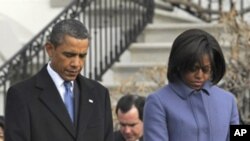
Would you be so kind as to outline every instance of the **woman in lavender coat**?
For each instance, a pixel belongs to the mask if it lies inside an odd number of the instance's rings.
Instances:
[[[239,124],[239,118],[236,101],[234,95],[216,85],[220,81],[224,75],[226,70],[226,63],[220,46],[214,37],[205,31],[198,29],[191,29],[184,32],[177,37],[174,42],[170,53],[167,76],[169,82],[167,85],[148,96],[144,109],[144,141],[229,141],[230,125],[235,124]]]

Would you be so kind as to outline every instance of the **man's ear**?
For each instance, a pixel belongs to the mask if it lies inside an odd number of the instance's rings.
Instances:
[[[45,44],[45,48],[47,53],[50,59],[53,55],[53,53],[55,49],[55,47],[52,43],[48,42]]]

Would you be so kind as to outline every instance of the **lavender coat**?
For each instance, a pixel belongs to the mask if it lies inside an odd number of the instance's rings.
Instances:
[[[202,90],[198,92],[191,89],[181,82],[175,83],[170,83],[152,94],[148,96],[144,109],[144,141],[229,141],[229,135],[230,131],[229,128],[231,124],[239,124],[239,118],[236,101],[235,97],[230,93],[216,86],[211,84],[210,82],[206,82]],[[197,99],[192,97],[200,95]]]

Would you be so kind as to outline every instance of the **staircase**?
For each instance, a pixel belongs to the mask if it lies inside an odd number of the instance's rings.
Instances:
[[[144,71],[155,71],[155,75],[159,75],[161,73],[161,76],[157,76],[166,83],[166,69],[165,69],[168,62],[168,56],[173,42],[176,37],[182,32],[188,29],[193,28],[199,28],[204,30],[210,33],[216,37],[220,37],[220,33],[223,29],[222,25],[215,23],[207,23],[196,18],[178,9],[172,11],[168,11],[160,8],[156,8],[154,12],[154,19],[153,23],[148,25],[141,35],[137,38],[137,42],[132,44],[129,48],[121,57],[119,62],[115,63],[111,69],[105,74],[101,83],[107,87],[110,90],[111,96],[112,105],[115,106],[118,99],[123,95],[129,93],[135,93],[146,96],[156,89],[161,86],[150,79],[145,78]],[[221,42],[224,53],[227,54],[229,53],[229,46]],[[162,72],[156,72],[157,68],[164,68],[160,70],[164,71]]]
[[[59,16],[66,17],[77,16],[78,12],[84,11],[88,15],[93,15],[94,19],[82,13],[80,15],[82,19],[86,18],[89,19],[87,23],[93,37],[97,37],[97,41],[92,44],[103,47],[99,50],[103,50],[111,46],[115,38],[121,38],[124,40],[118,40],[114,43],[117,45],[111,48],[115,50],[110,54],[100,59],[103,62],[96,61],[100,66],[89,65],[95,67],[94,69],[90,66],[90,71],[100,68],[102,70],[97,70],[98,74],[92,73],[93,79],[99,80],[102,77],[101,83],[105,85],[110,90],[111,94],[112,105],[115,106],[117,101],[123,94],[130,93],[137,93],[146,96],[153,91],[166,83],[166,66],[170,49],[175,38],[183,31],[192,28],[199,28],[207,31],[217,37],[219,37],[223,27],[219,24],[208,19],[213,11],[204,11],[204,9],[200,9],[196,11],[189,7],[184,7],[182,3],[178,4],[177,1],[190,1],[192,0],[155,0],[154,18],[153,23],[149,24],[143,32],[140,31],[135,34],[130,31],[123,31],[129,25],[134,25],[133,23],[136,19],[135,13],[136,11],[140,13],[146,11],[141,9],[146,0],[128,0],[124,1],[112,0],[106,0],[106,4],[104,0],[79,0],[81,4],[77,4],[73,7],[65,11]],[[30,52],[22,52],[23,54],[19,53],[12,63],[7,64],[11,67],[5,67],[0,73],[3,74],[0,80],[6,84],[0,89],[4,93],[10,84],[11,84],[5,74],[9,74],[13,70],[24,70],[25,74],[35,71],[31,70],[26,70],[28,66],[37,63],[37,68],[41,67],[36,61],[44,63],[47,62],[44,53],[39,51],[42,45],[44,40],[49,32],[46,29],[34,38],[32,43],[26,46],[30,48]],[[105,6],[115,9],[109,13],[109,9],[107,9],[101,12],[96,12],[92,11],[92,8],[97,9]],[[152,3],[150,6],[145,8],[149,9],[150,12],[147,11],[147,15],[142,21],[151,21],[151,13]],[[225,54],[228,54],[229,46],[221,42]],[[60,0],[50,0],[54,6],[60,6],[61,2]],[[145,72],[149,72],[157,78],[147,78],[144,74]],[[143,27],[141,31],[146,23],[138,22],[144,25],[130,26],[137,28]],[[108,27],[112,27],[117,24],[124,28],[114,28],[114,30]],[[130,44],[139,33],[141,33],[134,44]],[[4,95],[0,95],[0,103],[4,103]],[[112,34],[115,29],[124,33],[124,35],[119,33]],[[54,19],[47,27],[49,29],[55,21]],[[0,104],[0,113],[2,113],[3,105],[5,104]],[[90,6],[85,9],[78,11],[83,6]],[[138,3],[129,9],[131,3]],[[97,18],[98,13],[106,15]],[[107,6],[109,2],[115,7],[109,7]],[[40,53],[36,57],[34,60],[33,54],[39,53]],[[119,62],[116,62],[113,66],[113,61],[115,61],[119,58]],[[165,3],[167,1],[172,1],[174,4]],[[100,26],[106,28],[105,30],[98,28]],[[21,76],[17,71],[14,75]],[[100,5],[94,3],[99,1],[104,3],[99,3]],[[133,12],[125,12],[122,10],[129,10]],[[13,64],[20,64],[25,66],[11,65]],[[104,21],[104,24],[100,24],[100,21]],[[104,31],[110,31],[104,35]],[[191,13],[196,16],[192,16],[188,13]],[[44,59],[39,58],[39,55],[43,57]],[[28,64],[26,60],[27,58],[30,63]],[[119,57],[120,53],[123,53],[121,57]],[[128,38],[132,41],[127,42]],[[122,16],[118,15],[123,12]],[[134,7],[134,11],[130,9]],[[104,42],[107,40],[112,42]],[[131,46],[127,49],[127,45]],[[103,77],[103,72],[106,72]],[[181,9],[185,10],[186,12],[182,11]],[[132,16],[134,19],[130,20]],[[111,69],[108,68],[112,65]],[[212,1],[215,3],[218,1]],[[201,0],[206,2],[206,0]],[[204,21],[209,21],[209,23]],[[32,57],[33,59],[28,59]]]
[[[89,30],[91,38],[91,41],[88,55],[85,64],[85,68],[82,72],[82,74],[91,79],[100,80],[105,72],[113,65],[113,63],[119,59],[121,55],[144,29],[146,25],[152,21],[154,5],[154,0],[144,0],[142,1],[132,0],[65,0],[70,2],[63,10],[27,43],[12,57],[1,65],[0,70],[0,114],[3,114],[4,105],[8,87],[16,83],[31,76],[39,70],[49,59],[45,52],[43,47],[51,31],[53,24],[61,20],[72,18],[77,19],[84,23]],[[63,1],[55,0],[52,1],[56,2],[52,5],[57,6],[57,2],[61,3]]]

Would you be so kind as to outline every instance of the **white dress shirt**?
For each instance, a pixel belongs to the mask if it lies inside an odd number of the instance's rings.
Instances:
[[[55,84],[58,91],[64,103],[64,99],[65,89],[63,82],[64,84],[64,81],[57,72],[56,72],[52,69],[50,65],[51,63],[50,61],[47,66],[47,70],[54,83]],[[71,81],[72,84],[71,91],[73,91],[73,82]]]

